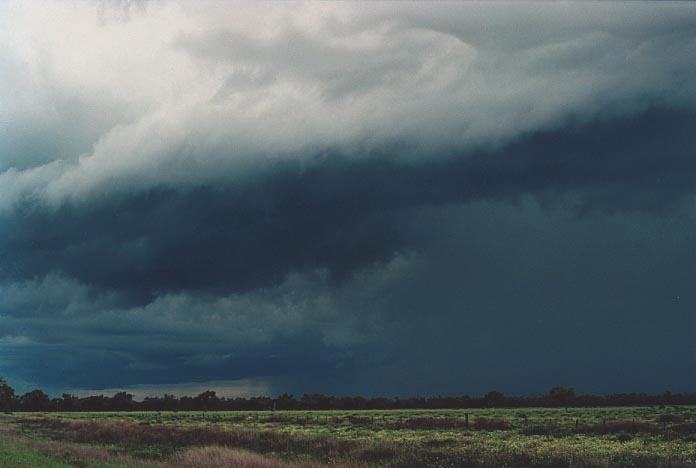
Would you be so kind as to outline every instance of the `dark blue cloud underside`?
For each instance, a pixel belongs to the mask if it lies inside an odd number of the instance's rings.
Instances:
[[[212,293],[242,292],[277,284],[290,272],[326,268],[338,282],[355,270],[388,259],[404,249],[416,248],[425,240],[409,226],[408,211],[419,207],[464,203],[476,200],[501,200],[513,202],[524,194],[534,194],[544,203],[559,203],[567,193],[574,195],[574,209],[579,212],[636,210],[667,211],[684,196],[693,193],[696,176],[696,161],[693,157],[695,114],[654,109],[634,118],[600,122],[531,135],[501,150],[442,160],[436,163],[404,164],[396,154],[354,162],[334,153],[317,157],[311,166],[279,165],[243,189],[233,187],[161,188],[84,205],[66,205],[57,210],[45,209],[28,204],[13,215],[3,215],[0,252],[4,260],[0,275],[3,280],[24,280],[58,271],[95,287],[118,290],[137,303],[149,302],[160,293],[201,289]]]

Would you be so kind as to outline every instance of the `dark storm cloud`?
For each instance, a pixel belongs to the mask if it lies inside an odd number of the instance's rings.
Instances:
[[[693,345],[694,324],[692,312],[696,299],[689,286],[696,272],[693,195],[667,213],[644,212],[600,213],[579,217],[565,206],[543,207],[530,196],[513,205],[505,202],[481,201],[465,205],[422,209],[414,218],[431,233],[431,241],[412,265],[408,276],[399,281],[399,291],[389,305],[386,320],[401,324],[400,341],[390,348],[391,358],[380,364],[367,366],[359,381],[370,381],[381,374],[383,381],[395,383],[387,392],[397,392],[400,381],[408,380],[416,392],[428,393],[433,388],[468,388],[481,393],[493,387],[516,392],[542,392],[554,384],[563,383],[598,392],[627,391],[637,387],[656,392],[668,388],[688,390],[694,386],[695,353]]]
[[[152,301],[157,294],[199,288],[217,293],[242,292],[280,283],[290,272],[327,269],[337,281],[353,272],[423,242],[408,229],[408,211],[418,206],[448,204],[488,199],[513,201],[527,193],[553,204],[571,192],[577,211],[610,210],[668,210],[685,195],[693,194],[696,181],[695,144],[696,114],[653,109],[633,118],[566,127],[562,130],[536,134],[498,151],[481,153],[462,158],[455,154],[431,164],[400,164],[394,155],[375,156],[355,162],[333,153],[319,157],[306,169],[291,163],[280,165],[244,189],[225,187],[178,190],[167,187],[86,206],[65,206],[53,211],[29,206],[5,218],[0,247],[4,261],[0,273],[5,280],[33,278],[57,271],[90,285],[117,290],[137,301]]]
[[[61,383],[78,387],[97,385],[108,387],[146,382],[153,384],[272,376],[294,381],[328,375],[350,367],[355,355],[351,348],[368,346],[380,336],[380,324],[372,325],[368,305],[379,299],[374,296],[384,275],[367,272],[343,288],[332,288],[322,274],[292,275],[276,287],[225,296],[196,295],[191,293],[163,295],[143,306],[127,306],[120,297],[93,290],[61,276],[52,275],[43,279],[4,285],[0,290],[0,322],[4,334],[0,340],[6,372],[59,387]]]
[[[133,9],[101,3],[3,4],[0,80],[0,194],[0,371],[26,387],[37,383],[54,389],[186,384],[197,381],[229,381],[232,388],[340,392],[480,392],[493,386],[514,392],[537,391],[562,382],[595,391],[685,389],[694,382],[680,377],[694,368],[691,282],[696,272],[693,206],[696,178],[696,93],[693,85],[696,11],[691,5],[534,3],[512,4],[379,4],[357,8],[349,4],[272,5],[170,2],[150,2]],[[636,378],[642,365],[660,369]],[[73,24],[69,34],[55,24]]]

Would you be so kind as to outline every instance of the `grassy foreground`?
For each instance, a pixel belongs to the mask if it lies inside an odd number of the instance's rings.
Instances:
[[[58,459],[48,457],[26,445],[9,440],[4,439],[0,441],[0,462],[2,466],[23,467],[31,468],[32,467],[46,467],[50,466],[57,467],[68,467],[71,466]]]
[[[227,466],[247,467],[328,466],[460,467],[477,466],[500,467],[596,467],[624,466],[647,467],[696,467],[696,407],[630,407],[620,408],[350,411],[248,412],[168,412],[19,414],[3,417],[0,448],[0,467],[29,466],[111,466],[115,467],[156,466],[208,467]]]

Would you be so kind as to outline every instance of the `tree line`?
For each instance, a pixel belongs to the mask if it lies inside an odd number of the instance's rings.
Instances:
[[[246,398],[240,397],[231,398],[220,397],[213,391],[206,391],[194,396],[177,397],[171,394],[155,397],[147,397],[140,401],[135,400],[132,394],[120,392],[112,396],[98,395],[83,397],[66,394],[56,398],[51,398],[39,388],[18,396],[12,387],[0,376],[0,409],[6,412],[17,411],[42,412],[101,411],[261,411],[286,410],[370,410],[393,409],[455,409],[499,407],[503,408],[528,407],[578,407],[696,405],[696,394],[670,393],[652,395],[640,393],[626,393],[607,395],[577,395],[573,389],[568,387],[554,387],[546,395],[532,396],[507,396],[497,391],[491,391],[482,397],[460,396],[446,396],[399,398],[348,396],[341,397],[319,394],[304,394],[300,399],[286,393],[274,398],[263,396]]]

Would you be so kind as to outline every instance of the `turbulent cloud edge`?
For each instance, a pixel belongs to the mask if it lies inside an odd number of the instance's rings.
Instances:
[[[26,201],[54,206],[156,187],[250,183],[256,173],[272,170],[276,163],[295,159],[311,165],[313,157],[330,148],[358,158],[369,157],[390,146],[410,165],[485,146],[499,146],[531,132],[557,127],[572,119],[583,121],[633,113],[651,106],[693,107],[696,94],[692,81],[696,48],[696,10],[689,5],[584,4],[579,16],[574,4],[442,4],[426,10],[416,5],[299,4],[266,6],[249,3],[224,4],[163,1],[146,3],[121,15],[118,4],[79,2],[4,2],[0,49],[3,53],[0,119],[6,139],[0,146],[0,208],[5,212]],[[552,18],[555,25],[540,35],[538,21]],[[506,31],[514,16],[517,33]],[[494,26],[485,32],[476,18]]]

